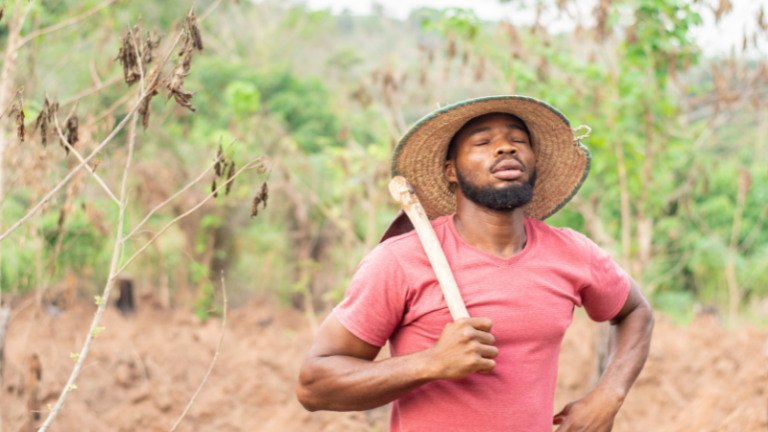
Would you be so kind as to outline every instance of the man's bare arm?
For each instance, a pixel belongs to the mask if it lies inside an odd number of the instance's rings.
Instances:
[[[388,403],[429,382],[440,379],[458,379],[475,372],[488,373],[495,367],[494,359],[498,354],[498,349],[493,346],[494,338],[490,333],[492,322],[485,318],[467,318],[446,325],[437,343],[425,351],[374,362],[380,348],[365,342],[350,332],[331,314],[321,326],[300,372],[297,394],[299,400],[307,410],[356,411],[371,409]]]
[[[575,432],[579,431],[606,432],[611,430],[614,418],[634,382],[642,369],[648,355],[654,320],[652,308],[635,281],[630,278],[630,292],[621,311],[612,319],[607,367],[596,388],[584,397],[567,405],[554,419],[554,424],[562,424],[557,432]]]

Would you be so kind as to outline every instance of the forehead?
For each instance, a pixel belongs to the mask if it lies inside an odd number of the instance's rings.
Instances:
[[[527,130],[526,126],[520,119],[513,115],[505,113],[491,113],[476,117],[468,121],[454,136],[458,138],[471,134],[478,129],[502,125],[506,127],[511,125],[516,126],[523,130]]]

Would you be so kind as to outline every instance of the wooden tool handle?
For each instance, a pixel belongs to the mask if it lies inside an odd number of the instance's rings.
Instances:
[[[463,318],[469,317],[469,315],[441,245],[428,218],[424,209],[407,180],[399,175],[390,180],[389,190],[395,200],[399,202],[403,209],[410,219],[417,233],[435,273],[447,304],[454,321]]]

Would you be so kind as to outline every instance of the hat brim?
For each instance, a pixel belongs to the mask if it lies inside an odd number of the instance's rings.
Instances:
[[[537,179],[534,189],[532,201],[524,206],[525,215],[532,218],[542,220],[554,214],[567,204],[578,191],[588,176],[591,163],[591,156],[588,149],[574,138],[574,132],[568,119],[554,107],[531,97],[502,95],[474,99],[443,107],[426,116],[413,125],[400,140],[394,150],[391,168],[392,176],[402,175],[411,183],[428,216],[434,218],[455,213],[456,209],[455,193],[444,175],[444,165],[451,139],[469,120],[482,115],[496,112],[512,114],[520,118],[528,128],[536,160]]]

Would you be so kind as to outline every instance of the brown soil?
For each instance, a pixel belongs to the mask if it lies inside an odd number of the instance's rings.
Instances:
[[[138,314],[127,319],[110,307],[102,323],[106,328],[94,342],[84,370],[51,431],[167,431],[174,424],[204,376],[212,358],[222,324],[216,318],[202,325],[189,311],[163,309],[151,295],[138,301]],[[716,320],[703,316],[687,327],[675,327],[662,317],[658,319],[649,361],[617,418],[615,432],[646,431],[671,432],[768,431],[766,388],[768,379],[764,349],[768,331],[748,328],[727,332]],[[387,431],[387,407],[363,413],[308,413],[299,405],[294,395],[297,372],[311,340],[310,326],[300,313],[261,300],[232,311],[220,356],[211,377],[178,430],[187,431]],[[7,361],[0,405],[4,432],[21,430],[27,415],[28,379],[31,355],[37,354],[43,371],[39,396],[42,408],[54,403],[74,364],[68,354],[79,351],[96,307],[82,302],[56,318],[43,311],[33,326],[33,306],[13,311],[6,345]],[[588,391],[592,377],[596,325],[578,315],[563,344],[556,400],[557,409]]]

